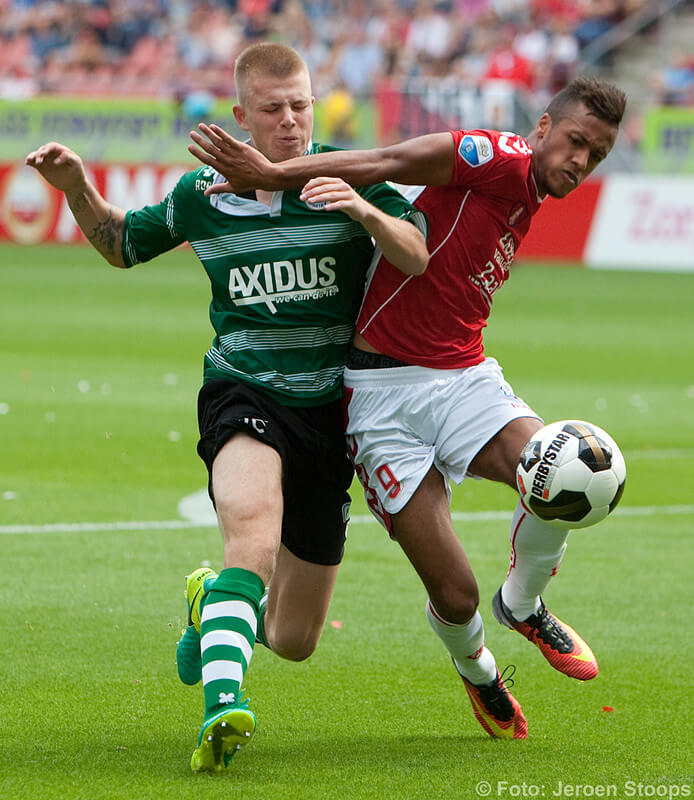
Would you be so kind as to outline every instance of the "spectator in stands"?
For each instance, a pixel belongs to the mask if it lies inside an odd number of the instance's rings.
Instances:
[[[193,91],[210,91],[218,97],[234,93],[228,78],[237,54],[248,42],[272,37],[298,49],[309,63],[319,101],[340,82],[357,98],[373,94],[377,85],[391,96],[416,78],[427,91],[440,82],[478,83],[486,77],[506,80],[543,96],[557,92],[573,75],[578,49],[608,29],[620,14],[645,0],[375,0],[82,0],[78,2],[33,2],[29,0],[0,0],[0,79],[5,97],[27,91],[18,82],[45,92],[181,97]],[[486,63],[496,36],[508,39],[512,29],[520,30],[514,46],[506,40]],[[662,75],[666,84],[682,78],[681,73]],[[388,122],[389,137],[398,128]]]
[[[694,56],[686,52],[677,52],[670,63],[654,78],[654,86],[656,94],[656,102],[661,105],[674,106],[683,106],[694,105]]]
[[[327,43],[317,35],[315,28],[311,21],[303,12],[299,4],[285,10],[285,17],[281,28],[284,32],[284,42],[298,51],[305,61],[311,74],[315,76],[318,72],[323,70],[329,62],[331,53]]]
[[[549,72],[549,82],[548,91],[550,95],[554,95],[570,82],[576,72],[579,56],[579,48],[577,39],[572,35],[569,20],[561,16],[555,16],[551,22],[551,30],[549,40],[549,56],[548,60]]]
[[[376,4],[374,4],[373,15],[367,22],[366,27],[367,34],[370,39],[378,43],[386,55],[399,53],[405,48],[410,22],[410,18],[403,5],[396,0],[381,0]]]
[[[337,83],[324,97],[320,104],[320,118],[323,124],[325,132],[324,137],[335,146],[345,148],[353,146],[356,132],[355,101],[347,86],[342,83]]]
[[[377,43],[368,39],[363,29],[352,27],[338,43],[338,50],[334,66],[334,73],[337,80],[344,85],[354,97],[365,97],[371,92],[374,80],[383,68],[383,50]]]
[[[580,20],[573,32],[582,50],[594,41],[608,32],[619,19],[619,0],[582,0],[578,5],[580,13]]]
[[[453,36],[453,23],[450,5],[432,0],[418,0],[413,9],[413,16],[407,34],[406,47],[414,52],[418,58],[428,62],[446,57],[449,52]]]
[[[494,79],[507,81],[520,90],[531,90],[534,85],[534,78],[532,66],[528,60],[514,49],[515,30],[508,25],[499,32],[496,46],[489,59],[484,76],[487,80]]]
[[[547,61],[549,54],[549,37],[547,31],[528,15],[513,38],[512,46],[514,51],[523,58],[535,69]]]

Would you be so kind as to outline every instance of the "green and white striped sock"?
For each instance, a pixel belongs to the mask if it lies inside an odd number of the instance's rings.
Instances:
[[[201,614],[200,642],[202,661],[202,677],[205,701],[205,715],[206,719],[227,705],[237,704],[241,700],[240,691],[244,676],[250,662],[256,637],[259,603],[265,588],[262,580],[255,573],[239,568],[227,568],[222,571],[204,599]]]

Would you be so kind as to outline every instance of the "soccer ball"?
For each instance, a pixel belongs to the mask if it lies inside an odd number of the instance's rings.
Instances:
[[[615,441],[602,429],[591,423],[575,420],[565,420],[550,424],[538,430],[524,446],[516,473],[516,482],[524,505],[538,518],[561,525],[566,529],[587,527],[604,519],[617,505],[623,493],[626,475],[624,459]]]

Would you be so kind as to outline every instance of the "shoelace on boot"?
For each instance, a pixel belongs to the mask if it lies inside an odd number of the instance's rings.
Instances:
[[[514,685],[513,676],[516,670],[515,665],[509,664],[503,671],[491,684],[474,687],[478,690],[481,699],[486,709],[494,718],[505,722],[510,720],[513,716],[515,711],[508,694],[508,689]]]

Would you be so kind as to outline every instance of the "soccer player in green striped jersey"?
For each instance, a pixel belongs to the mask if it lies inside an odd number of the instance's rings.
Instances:
[[[369,266],[382,253],[406,274],[422,274],[429,259],[423,234],[427,221],[397,192],[384,184],[354,190],[339,178],[319,179],[320,190],[307,205],[296,191],[205,195],[206,188],[225,179],[207,166],[186,173],[160,204],[126,212],[107,203],[88,181],[80,157],[54,141],[29,154],[25,160],[65,195],[75,218],[92,245],[115,267],[132,267],[188,240],[210,278],[212,293],[209,314],[216,335],[204,359],[204,382],[198,398],[199,453],[209,469],[209,492],[215,504],[224,546],[223,568],[218,575],[210,570],[195,570],[187,579],[189,623],[176,653],[180,677],[191,684],[202,678],[205,708],[203,723],[190,764],[194,770],[224,771],[235,751],[252,737],[256,722],[241,689],[256,640],[286,659],[303,660],[317,647],[344,547],[352,469],[347,459],[340,406],[342,375]],[[265,43],[249,47],[237,58],[234,75],[238,101],[233,113],[254,147],[274,162],[327,149],[311,142],[314,103],[306,64],[295,51],[281,44]]]

